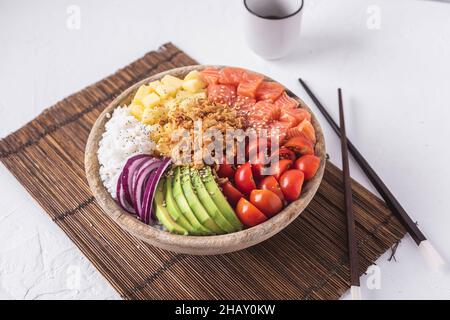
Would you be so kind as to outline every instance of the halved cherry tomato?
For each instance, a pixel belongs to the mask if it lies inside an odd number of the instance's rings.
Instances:
[[[244,197],[244,195],[237,189],[233,186],[231,182],[228,181],[221,185],[222,191],[224,195],[230,204],[234,207],[235,207],[240,198]]]
[[[285,159],[293,161],[295,161],[296,157],[295,153],[291,150],[283,146],[278,149],[278,150],[274,152],[272,156],[272,160],[279,161],[277,160]]]
[[[235,184],[238,189],[247,196],[252,190],[256,189],[256,185],[253,176],[251,166],[251,164],[247,162],[247,163],[240,165],[237,169],[235,175]]]
[[[286,147],[293,150],[294,152],[302,154],[302,155],[307,154],[314,154],[314,147],[313,143],[303,136],[297,136],[292,138],[291,138],[283,145]]]
[[[222,178],[224,178],[233,179],[234,177],[235,171],[232,165],[229,164],[224,161],[225,162],[219,165],[219,169],[217,171],[217,175]]]
[[[273,192],[269,190],[253,190],[250,195],[250,202],[254,205],[260,210],[268,217],[272,217],[281,211],[283,207],[283,204],[279,197]]]
[[[296,169],[292,169],[287,171],[283,173],[279,180],[280,187],[283,193],[285,198],[289,201],[293,201],[297,200],[300,196],[304,179],[304,175],[302,171]]]
[[[286,159],[282,159],[277,162],[270,165],[272,165],[272,171],[271,169],[272,174],[271,175],[275,177],[278,180],[284,172],[288,170],[292,166],[293,162],[290,160]]]
[[[241,198],[238,202],[236,208],[236,214],[240,220],[244,225],[248,227],[252,227],[257,225],[269,219],[259,209],[247,200],[245,198]]]
[[[320,165],[320,158],[314,155],[304,155],[296,160],[295,163],[295,168],[303,172],[305,177],[305,180],[309,180],[314,177]]]
[[[279,184],[277,180],[272,176],[267,176],[269,177],[265,177],[261,182],[260,181],[259,188],[265,190],[269,190],[276,194],[280,199],[283,204],[285,200]]]

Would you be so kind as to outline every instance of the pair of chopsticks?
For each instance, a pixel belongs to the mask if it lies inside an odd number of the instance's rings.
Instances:
[[[431,268],[435,270],[445,267],[445,262],[437,251],[411,218],[381,179],[357,149],[346,136],[342,97],[342,90],[338,90],[339,101],[340,127],[338,126],[329,113],[302,79],[298,80],[318,108],[334,131],[341,139],[342,155],[345,192],[345,205],[347,216],[349,251],[350,268],[351,272],[351,286],[356,288],[352,292],[352,296],[357,299],[359,294],[359,277],[357,253],[357,247],[355,235],[355,227],[352,206],[352,200],[351,185],[348,161],[348,149],[352,155],[373,185],[380,194],[390,209],[414,240],[418,246],[419,250]]]

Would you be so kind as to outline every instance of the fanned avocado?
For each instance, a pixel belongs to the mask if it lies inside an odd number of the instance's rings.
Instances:
[[[198,234],[207,235],[211,235],[213,232],[205,227],[197,218],[195,214],[192,211],[186,199],[181,186],[181,180],[180,167],[176,167],[174,177],[172,184],[172,193],[176,203],[181,212],[184,216],[191,224]]]
[[[170,232],[182,235],[187,235],[188,231],[177,223],[170,215],[165,206],[163,192],[163,184],[165,179],[161,179],[157,187],[154,199],[155,210],[156,216],[159,222]]]
[[[171,216],[179,225],[187,230],[189,234],[202,234],[196,230],[181,212],[173,196],[172,189],[172,178],[169,173],[165,178],[164,187],[164,193],[167,210]]]
[[[209,215],[198,198],[192,186],[190,176],[190,171],[188,166],[184,166],[181,170],[181,184],[184,195],[190,207],[202,225],[206,227],[212,231],[217,234],[221,234],[225,232],[223,231]]]
[[[212,199],[223,215],[237,230],[242,230],[243,226],[237,217],[233,209],[228,202],[222,193],[213,176],[210,168],[211,167],[207,166],[201,170],[200,173],[203,183]]]
[[[223,216],[223,215],[212,199],[201,180],[199,172],[195,169],[190,169],[190,175],[192,184],[198,198],[207,212],[221,229],[228,233],[234,232],[238,230]]]

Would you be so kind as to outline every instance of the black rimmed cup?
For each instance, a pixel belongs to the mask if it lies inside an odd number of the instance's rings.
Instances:
[[[304,0],[243,0],[245,11],[245,33],[248,44],[253,51],[260,56],[266,59],[278,59],[288,54],[299,39]]]

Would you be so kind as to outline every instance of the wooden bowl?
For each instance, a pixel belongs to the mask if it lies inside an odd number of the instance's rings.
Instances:
[[[257,226],[230,234],[209,236],[188,236],[176,235],[145,224],[119,207],[102,183],[99,173],[99,167],[97,151],[108,117],[116,107],[129,104],[139,86],[146,83],[159,79],[168,74],[182,78],[189,72],[193,70],[203,70],[208,65],[198,65],[173,69],[153,76],[143,80],[127,89],[115,99],[111,103],[101,114],[94,125],[89,136],[85,152],[85,170],[90,187],[97,201],[107,214],[123,228],[133,235],[150,244],[160,248],[180,253],[199,255],[208,255],[221,254],[241,250],[261,242],[269,238],[280,231],[293,221],[307,206],[312,199],[320,184],[324,173],[326,152],[323,132],[315,116],[304,102],[287,89],[286,92],[300,103],[300,107],[307,109],[312,115],[312,123],[316,131],[317,141],[315,148],[315,154],[322,159],[317,173],[313,179],[305,183],[302,194],[300,199],[292,203],[276,216]],[[272,82],[272,78],[264,77]],[[211,66],[219,68],[224,66]]]

